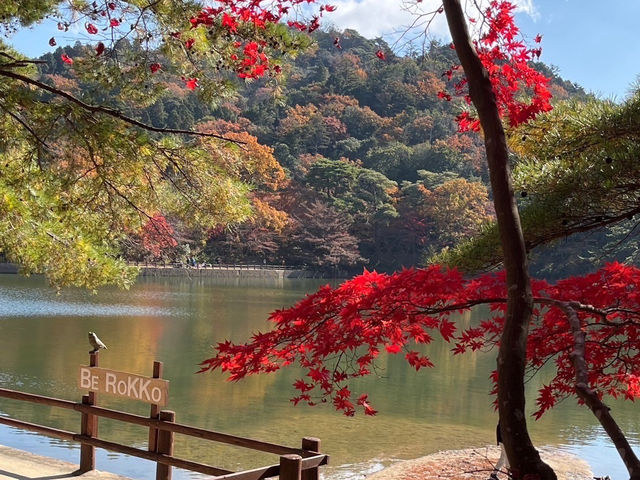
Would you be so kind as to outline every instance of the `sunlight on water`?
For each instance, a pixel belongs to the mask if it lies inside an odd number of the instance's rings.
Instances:
[[[380,357],[380,377],[364,378],[352,386],[357,395],[366,391],[379,414],[375,417],[345,418],[328,407],[295,407],[287,400],[294,394],[291,385],[302,373],[294,368],[229,384],[219,373],[195,375],[198,363],[212,354],[211,345],[228,338],[239,341],[268,326],[266,319],[272,310],[289,306],[320,285],[317,281],[249,281],[237,279],[142,279],[129,291],[106,289],[95,295],[82,290],[63,290],[59,296],[40,279],[0,274],[0,386],[78,401],[83,393],[77,387],[78,367],[88,362],[87,331],[95,331],[110,349],[100,354],[100,366],[150,376],[153,360],[164,361],[164,377],[170,381],[168,408],[177,412],[177,421],[199,427],[297,447],[304,436],[320,437],[323,451],[331,455],[331,465],[323,469],[326,480],[358,479],[400,460],[419,457],[442,450],[478,447],[493,443],[496,418],[488,392],[488,377],[495,364],[495,353],[478,353],[452,357],[449,344],[437,340],[427,350],[437,368],[416,373],[398,356]],[[615,480],[625,479],[625,469],[589,411],[569,399],[530,426],[535,444],[559,447],[590,462],[596,475],[608,474]],[[240,470],[278,463],[277,456],[176,436],[176,456],[232,470]],[[77,463],[80,454],[76,445],[0,426],[0,444]],[[1,399],[0,414],[76,432],[81,420],[77,413]],[[98,450],[97,468],[143,480],[153,480],[155,468],[151,462]],[[147,434],[143,428],[102,419],[100,423],[100,438],[146,448]],[[640,418],[633,403],[616,402],[611,405],[633,444],[640,445]],[[148,416],[149,406],[101,394],[99,405]],[[545,372],[528,383],[529,405],[535,405],[534,391],[545,381]],[[205,478],[178,469],[175,479]],[[459,321],[467,324],[472,320],[466,316]]]
[[[109,304],[101,303],[99,297],[95,297],[93,302],[84,302],[70,301],[67,295],[58,295],[53,291],[41,289],[37,290],[28,287],[18,288],[5,288],[0,289],[0,296],[2,303],[1,317],[43,316],[164,316],[178,314],[178,310],[150,306],[148,307],[131,304]]]

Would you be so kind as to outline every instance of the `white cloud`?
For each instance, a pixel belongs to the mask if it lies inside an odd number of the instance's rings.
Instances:
[[[392,37],[394,33],[405,31],[407,27],[415,21],[415,8],[403,8],[411,2],[402,0],[333,0],[331,3],[337,6],[336,10],[324,17],[324,25],[330,24],[339,29],[354,29],[367,38],[384,37]],[[449,35],[446,20],[443,14],[437,15],[429,27],[428,36],[449,40]],[[534,0],[514,0],[518,11],[535,18],[538,14],[534,4]],[[421,13],[434,12],[441,4],[441,0],[424,0],[418,4]],[[476,10],[474,3],[469,1],[468,10],[472,16]],[[478,0],[477,4],[484,8],[490,0]]]
[[[415,18],[412,13],[402,8],[403,0],[334,0],[333,2],[337,7],[336,11],[324,17],[325,23],[330,23],[341,29],[349,28],[356,30],[365,37],[372,38],[390,35],[396,32],[401,31],[411,24]],[[443,16],[439,15],[433,25],[432,35],[439,36],[446,34],[446,22]],[[429,0],[422,3],[432,6],[439,2]]]
[[[534,4],[533,0],[517,0],[514,2],[517,7],[516,11],[519,12],[525,13],[534,19],[536,19],[539,17],[539,13],[537,9]]]

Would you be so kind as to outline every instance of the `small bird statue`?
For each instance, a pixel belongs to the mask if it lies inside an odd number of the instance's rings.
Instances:
[[[107,349],[107,346],[99,339],[95,333],[90,331],[88,334],[89,342],[93,348],[89,353],[95,353],[99,351],[101,349]]]

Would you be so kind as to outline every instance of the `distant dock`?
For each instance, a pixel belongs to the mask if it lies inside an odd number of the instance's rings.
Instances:
[[[176,277],[199,278],[244,278],[281,279],[343,278],[341,275],[336,276],[325,272],[274,265],[228,264],[219,264],[196,266],[190,266],[175,264],[136,264],[140,269],[140,277]]]
[[[254,265],[234,264],[194,266],[188,266],[181,264],[168,264],[137,263],[132,265],[140,267],[140,277],[173,277],[196,278],[238,278],[243,279],[247,278],[278,279],[300,279],[347,278],[350,277],[343,272],[334,273],[274,265]],[[16,264],[8,263],[0,263],[0,274],[16,274],[20,270]]]

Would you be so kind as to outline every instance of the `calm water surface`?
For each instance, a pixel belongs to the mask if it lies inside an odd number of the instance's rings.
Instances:
[[[320,285],[311,281],[250,281],[167,279],[142,279],[128,292],[108,288],[94,295],[82,290],[67,290],[58,295],[40,279],[0,274],[0,386],[78,401],[83,393],[77,387],[78,366],[88,363],[87,331],[96,331],[109,348],[101,354],[100,365],[107,368],[150,376],[153,360],[164,361],[164,377],[170,381],[170,409],[177,411],[177,421],[227,433],[296,446],[303,436],[317,436],[323,441],[323,450],[331,455],[331,465],[324,470],[326,480],[357,479],[395,461],[422,456],[439,450],[483,446],[494,442],[496,417],[488,393],[488,376],[495,364],[495,353],[479,353],[453,358],[446,343],[435,343],[428,351],[437,368],[416,373],[400,357],[383,357],[379,377],[362,380],[356,390],[368,392],[373,405],[380,412],[375,418],[345,418],[328,407],[294,407],[288,400],[293,394],[292,383],[301,374],[294,368],[229,384],[219,373],[194,375],[198,363],[212,354],[211,345],[228,338],[239,341],[268,326],[265,320],[271,310],[288,306]],[[531,431],[535,444],[557,446],[589,461],[596,475],[609,474],[615,480],[625,479],[625,469],[590,413],[569,400],[535,422],[531,421]],[[224,447],[176,436],[176,456],[235,470],[277,463],[277,457],[236,448]],[[0,443],[77,463],[80,449],[75,445],[0,426]],[[81,419],[73,412],[1,399],[0,413],[77,432]],[[155,463],[98,450],[97,468],[145,480],[155,478]],[[100,438],[143,448],[146,444],[146,431],[142,428],[100,419]],[[634,404],[621,402],[612,404],[617,418],[635,446],[640,446],[640,417]],[[100,405],[147,415],[149,406],[102,395]],[[175,470],[176,479],[202,478],[196,474]],[[544,375],[528,383],[531,393],[544,381]],[[473,320],[462,317],[458,321],[467,323]]]

